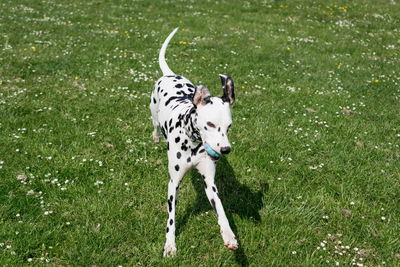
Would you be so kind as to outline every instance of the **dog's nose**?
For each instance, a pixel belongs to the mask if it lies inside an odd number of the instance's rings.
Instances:
[[[229,146],[225,146],[227,147],[221,147],[221,152],[222,154],[226,154],[230,153],[231,149],[231,147]]]

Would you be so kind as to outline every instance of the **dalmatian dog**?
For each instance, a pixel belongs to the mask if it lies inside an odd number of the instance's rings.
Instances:
[[[224,209],[218,194],[218,190],[214,182],[217,161],[222,154],[228,154],[232,148],[227,135],[232,122],[231,107],[235,99],[233,79],[227,75],[220,74],[223,92],[223,97],[212,97],[208,89],[203,85],[194,86],[189,80],[174,73],[168,66],[165,60],[165,54],[168,44],[179,28],[175,28],[166,39],[161,48],[159,55],[159,64],[163,75],[156,83],[152,93],[150,106],[154,130],[152,134],[154,142],[159,143],[161,132],[166,139],[168,154],[168,168],[170,179],[168,186],[168,217],[166,231],[166,241],[163,253],[164,257],[176,255],[175,232],[175,214],[179,185],[185,173],[193,167],[197,169],[204,180],[205,192],[212,207],[216,212],[224,245],[232,250],[238,249],[238,243],[226,217]]]

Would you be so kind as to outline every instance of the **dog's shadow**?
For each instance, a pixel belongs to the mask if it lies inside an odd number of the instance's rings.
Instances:
[[[217,168],[215,180],[223,206],[232,229],[237,237],[239,244],[239,249],[235,251],[235,260],[241,265],[248,266],[248,261],[241,244],[236,225],[232,216],[233,212],[243,218],[246,218],[255,222],[256,223],[261,221],[261,217],[259,213],[263,205],[263,196],[266,191],[268,191],[268,184],[265,183],[261,184],[259,190],[254,192],[244,185],[238,182],[235,176],[233,169],[225,157],[222,157],[217,164]],[[191,216],[212,210],[211,206],[206,196],[202,177],[198,174],[197,170],[191,170],[191,180],[196,192],[196,199],[185,211],[184,215],[178,217],[176,235],[180,234]]]

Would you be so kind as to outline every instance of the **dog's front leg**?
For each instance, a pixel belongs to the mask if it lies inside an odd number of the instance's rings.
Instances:
[[[169,169],[170,181],[168,185],[168,217],[166,231],[166,242],[164,247],[164,251],[163,253],[164,257],[173,256],[176,254],[175,233],[175,217],[176,207],[177,195],[179,187],[179,184],[185,172],[183,169],[179,169],[175,166],[179,165],[172,166],[170,162],[168,169]]]
[[[214,182],[216,166],[215,162],[208,158],[204,159],[196,167],[204,179],[206,195],[207,195],[209,201],[216,213],[218,218],[218,223],[220,226],[221,233],[224,243],[224,245],[230,249],[235,250],[238,248],[238,243],[234,234],[230,226],[220,199],[218,194],[218,190]]]

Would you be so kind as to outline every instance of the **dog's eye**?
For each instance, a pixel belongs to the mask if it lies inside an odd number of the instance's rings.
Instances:
[[[212,128],[215,128],[216,127],[213,123],[209,121],[208,123],[207,121],[207,125]]]

